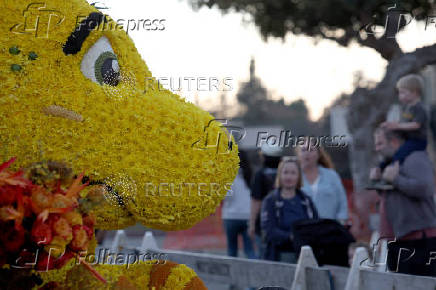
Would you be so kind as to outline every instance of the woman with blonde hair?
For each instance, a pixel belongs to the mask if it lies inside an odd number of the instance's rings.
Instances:
[[[292,226],[295,222],[308,219],[318,218],[318,213],[311,199],[300,189],[302,184],[301,171],[297,158],[293,157],[284,157],[279,164],[276,177],[276,188],[269,193],[262,202],[261,219],[261,226],[263,238],[266,244],[266,249],[263,257],[268,260],[288,262],[295,263],[297,259],[293,243]]]
[[[302,190],[311,197],[318,211],[320,218],[333,219],[337,220],[344,225],[348,218],[348,206],[346,193],[339,176],[333,168],[333,164],[329,156],[322,147],[318,146],[310,147],[307,143],[297,148],[297,155],[302,167],[302,177],[303,183]]]

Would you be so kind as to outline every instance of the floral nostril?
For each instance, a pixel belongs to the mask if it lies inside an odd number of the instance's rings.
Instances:
[[[79,114],[71,110],[69,110],[61,106],[56,105],[53,105],[46,107],[41,111],[47,115],[69,119],[74,121],[81,122],[83,121],[83,117]]]

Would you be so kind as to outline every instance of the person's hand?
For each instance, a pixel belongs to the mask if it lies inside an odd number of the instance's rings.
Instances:
[[[377,168],[371,168],[370,173],[370,177],[369,175],[370,180],[380,180],[381,178],[381,173],[380,168],[376,167]]]
[[[394,130],[398,129],[398,122],[383,122],[381,125],[382,128],[390,130]]]
[[[383,179],[390,183],[393,183],[394,179],[398,176],[399,172],[399,162],[397,161],[392,165],[390,165],[385,168],[382,177]]]

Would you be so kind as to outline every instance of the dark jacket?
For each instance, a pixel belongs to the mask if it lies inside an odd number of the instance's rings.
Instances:
[[[281,197],[279,189],[275,189],[268,194],[262,202],[261,217],[261,222],[262,234],[266,247],[264,259],[276,261],[279,260],[279,252],[278,248],[285,244],[292,243],[291,237],[291,231],[287,231],[279,228],[280,219],[283,215],[282,210],[283,198]],[[297,188],[296,193],[300,198],[302,202],[303,208],[309,219],[318,219],[318,213],[310,197]]]
[[[259,201],[262,201],[274,187],[275,177],[276,179],[277,168],[277,164],[275,164],[276,167],[264,167],[257,171],[255,175],[251,190],[251,198]],[[260,212],[256,217],[255,224],[255,231],[256,235],[261,236],[260,216]],[[269,163],[270,166],[274,166],[270,161]],[[268,160],[272,160],[270,157]]]

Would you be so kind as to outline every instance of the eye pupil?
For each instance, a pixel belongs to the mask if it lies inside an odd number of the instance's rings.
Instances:
[[[116,59],[106,59],[103,64],[101,68],[101,74],[103,78],[103,83],[113,86],[117,86],[119,82],[119,78],[120,76],[118,63]]]
[[[120,78],[120,69],[116,55],[108,51],[101,54],[96,61],[95,66],[95,75],[97,80],[101,85],[106,84],[112,86],[117,86],[119,82]]]

